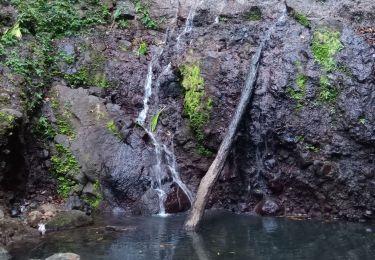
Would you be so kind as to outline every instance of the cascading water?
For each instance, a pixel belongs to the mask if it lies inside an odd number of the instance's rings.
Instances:
[[[193,196],[191,192],[181,179],[178,172],[175,156],[173,152],[173,142],[172,145],[172,150],[168,149],[167,145],[160,143],[155,135],[145,127],[147,116],[149,109],[149,100],[153,93],[152,85],[153,71],[153,65],[160,57],[163,51],[162,49],[155,57],[153,57],[149,65],[145,83],[145,93],[143,102],[144,106],[137,119],[137,123],[142,126],[143,126],[148,135],[152,140],[154,147],[156,161],[155,165],[151,168],[152,182],[152,187],[157,193],[159,201],[159,216],[167,216],[165,209],[165,201],[167,197],[167,194],[163,186],[164,185],[163,181],[168,178],[168,171],[171,175],[172,181],[177,184],[186,195],[188,197],[190,204],[192,204]],[[169,72],[171,68],[170,62],[163,70],[159,77]],[[156,94],[155,96],[156,106],[158,105],[158,96],[157,98],[158,91],[155,90]],[[160,84],[158,79],[156,84],[158,89]]]
[[[193,194],[189,189],[182,181],[178,172],[176,160],[173,150],[173,142],[170,150],[165,144],[161,145],[154,133],[146,129],[145,124],[149,108],[149,100],[153,93],[152,85],[153,71],[153,64],[158,61],[164,50],[160,50],[152,59],[148,66],[148,70],[144,87],[144,91],[143,108],[137,119],[137,123],[143,127],[153,142],[156,160],[156,164],[152,168],[152,188],[157,192],[159,200],[159,216],[166,216],[165,209],[165,201],[167,196],[166,192],[163,188],[163,180],[167,179],[169,171],[173,182],[177,184],[181,190],[185,193],[191,205],[192,204],[193,198]],[[193,29],[193,19],[194,19],[197,7],[203,3],[203,0],[194,3],[190,10],[183,30],[181,34],[177,36],[176,41],[177,51],[181,50],[180,42],[182,37],[189,35]],[[158,89],[160,86],[159,80],[161,76],[170,72],[171,68],[171,63],[164,67],[164,68],[157,79],[155,93],[155,104],[156,108],[159,102],[158,97]],[[168,33],[165,42],[166,43],[168,39]]]
[[[182,32],[182,33],[179,34],[176,39],[176,47],[177,51],[180,51],[181,49],[181,38],[187,36],[192,32],[194,24],[194,19],[196,12],[197,8],[205,1],[203,0],[199,1],[195,1],[193,5],[191,7],[189,11],[189,13],[185,23],[185,26]]]
[[[152,94],[152,86],[153,68],[154,62],[156,62],[162,54],[163,50],[161,49],[160,51],[156,50],[156,55],[153,55],[152,59],[149,64],[148,66],[148,70],[144,87],[144,91],[143,108],[138,117],[136,121],[139,125],[143,126],[145,122],[149,108],[149,100]]]

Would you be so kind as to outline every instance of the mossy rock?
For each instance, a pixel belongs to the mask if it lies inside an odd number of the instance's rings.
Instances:
[[[86,226],[94,224],[93,223],[93,219],[92,217],[87,215],[82,211],[76,210],[71,210],[73,211],[68,211],[62,212],[57,215],[47,223],[46,228],[48,230],[56,231],[69,229]]]

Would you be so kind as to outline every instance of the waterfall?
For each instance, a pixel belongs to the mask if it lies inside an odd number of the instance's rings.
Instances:
[[[196,12],[197,8],[202,4],[203,4],[204,0],[200,0],[202,1],[195,1],[193,5],[191,7],[189,11],[189,13],[185,23],[185,26],[182,32],[177,36],[176,41],[176,47],[177,51],[180,51],[181,49],[181,38],[187,36],[192,32],[194,24],[194,19]]]
[[[143,108],[138,117],[136,121],[141,125],[143,125],[146,119],[147,114],[149,109],[149,105],[148,103],[152,93],[152,86],[153,66],[152,61],[151,61],[148,66],[148,71],[145,82],[144,89]]]
[[[153,64],[158,61],[159,57],[163,54],[163,49],[160,50],[156,50],[156,54],[151,56],[153,57],[152,58],[148,66],[148,67],[145,84],[144,85],[144,93],[143,104],[143,108],[138,117],[136,120],[139,125],[143,126],[145,122],[149,108],[149,100],[152,94],[152,88],[153,68]]]
[[[167,194],[163,186],[163,180],[167,179],[168,171],[171,173],[172,182],[176,183],[185,194],[189,200],[190,204],[192,204],[193,198],[193,194],[181,180],[177,167],[176,159],[173,150],[173,142],[171,145],[171,149],[168,149],[168,146],[160,143],[155,134],[148,130],[148,129],[145,125],[149,109],[149,100],[153,93],[152,85],[153,71],[153,64],[158,61],[163,51],[162,49],[154,56],[148,66],[148,70],[144,87],[144,95],[143,102],[144,106],[137,118],[137,123],[142,126],[152,141],[154,148],[156,163],[151,169],[152,181],[152,187],[157,193],[159,201],[159,216],[167,216],[165,208],[165,201],[167,197]],[[170,72],[171,68],[171,63],[169,63],[162,71],[157,79],[155,93],[154,92],[155,100],[155,105],[157,106],[159,101],[158,98],[158,88],[161,86],[159,81],[160,77]]]

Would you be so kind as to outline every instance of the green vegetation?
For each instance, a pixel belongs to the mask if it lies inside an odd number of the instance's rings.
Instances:
[[[14,115],[4,112],[0,111],[0,137],[1,137],[14,127],[15,119]]]
[[[259,7],[254,6],[253,8],[252,6],[249,12],[247,12],[246,16],[249,21],[260,21],[262,18],[262,13]]]
[[[5,57],[5,65],[24,78],[22,91],[26,110],[31,112],[40,102],[57,71],[56,64],[60,57],[53,47],[53,39],[71,35],[85,29],[97,24],[104,24],[108,22],[110,17],[109,11],[106,5],[96,0],[90,0],[89,2],[82,0],[57,0],[53,1],[43,0],[13,0],[9,2],[18,10],[17,21],[14,26],[7,30],[0,40],[0,55]],[[26,42],[22,41],[21,36],[32,35],[32,38],[28,37]]]
[[[137,14],[141,16],[141,20],[144,26],[149,29],[157,29],[158,27],[158,23],[150,16],[150,12],[148,7],[141,2],[142,1],[137,0],[135,3],[135,10]]]
[[[152,133],[153,132],[156,130],[160,115],[164,109],[162,109],[159,111],[152,117],[150,129]]]
[[[306,83],[308,79],[307,76],[303,75],[304,74],[299,74],[298,76],[297,74],[296,82],[295,82],[298,87],[298,90],[294,90],[290,85],[287,89],[287,91],[291,98],[295,100],[297,103],[297,108],[301,108],[303,105],[303,101],[305,97],[306,89]]]
[[[90,1],[89,4],[85,1],[81,0],[57,0],[53,1],[43,0],[14,0],[12,1],[20,12],[19,19],[22,28],[34,35],[42,33],[48,33],[52,38],[60,36],[67,36],[96,24],[103,24],[107,23],[110,17],[110,13],[107,6],[101,3],[101,1]],[[80,13],[80,8],[85,9],[85,16]]]
[[[103,200],[103,196],[100,189],[100,184],[98,180],[94,183],[94,193],[96,194],[90,195],[92,194],[87,194],[83,195],[83,200],[91,206],[92,208],[97,209],[100,205],[100,204]]]
[[[319,100],[323,102],[327,102],[327,103],[331,102],[335,100],[338,94],[338,92],[336,88],[332,86],[328,77],[329,76],[324,75],[320,77],[319,83],[320,87]]]
[[[74,156],[69,149],[65,148],[62,144],[56,144],[55,149],[56,147],[56,154],[51,157],[51,161],[53,173],[57,180],[58,184],[57,190],[59,195],[65,198],[67,198],[69,194],[77,184],[73,177],[75,175],[79,173],[79,166],[78,162]]]
[[[340,33],[332,29],[326,28],[320,28],[314,32],[312,44],[312,51],[315,59],[317,63],[323,66],[326,71],[330,71],[336,68],[335,56],[339,51],[343,49],[343,45],[340,40]]]
[[[74,88],[79,87],[92,87],[92,86],[104,88],[109,88],[110,84],[107,79],[105,71],[105,63],[106,61],[103,55],[92,49],[91,48],[90,52],[90,61],[79,69],[76,73],[70,74],[66,74],[63,76],[69,85]]]
[[[144,41],[142,41],[139,46],[137,51],[137,55],[142,56],[146,55],[148,51],[148,44]]]
[[[115,120],[111,120],[106,124],[107,128],[113,135],[114,136],[120,140],[124,139],[123,138],[122,135],[120,131],[116,125],[114,121]]]
[[[364,118],[360,118],[359,121],[360,124],[365,125],[366,123],[366,119]]]
[[[305,147],[306,149],[312,152],[316,153],[320,151],[319,147],[316,146],[312,144],[306,144]]]
[[[74,129],[69,120],[70,116],[71,118],[71,114],[69,111],[65,111],[61,114],[56,114],[58,133],[64,135],[65,135],[72,139],[75,138],[75,133]]]
[[[36,125],[34,133],[41,138],[45,140],[51,140],[56,136],[56,132],[52,125],[46,117],[42,116],[41,116],[38,121]]]
[[[306,15],[305,15],[302,13],[298,12],[294,10],[291,11],[291,16],[299,23],[303,26],[309,28],[310,26],[310,22]]]
[[[128,20],[124,19],[122,16],[123,13],[127,11],[129,7],[124,4],[117,8],[113,14],[113,18],[115,22],[117,22],[119,28],[123,29],[127,28],[129,24]]]
[[[118,27],[122,29],[124,29],[128,28],[129,24],[130,23],[126,20],[119,20],[118,23]]]
[[[185,91],[184,104],[184,113],[188,116],[191,127],[194,133],[198,143],[198,152],[203,155],[209,155],[212,153],[204,147],[203,143],[205,138],[204,129],[205,124],[209,121],[210,116],[209,115],[212,109],[213,105],[213,100],[206,95],[204,87],[204,80],[200,73],[200,67],[197,63],[180,66],[180,70],[182,77],[182,85]]]

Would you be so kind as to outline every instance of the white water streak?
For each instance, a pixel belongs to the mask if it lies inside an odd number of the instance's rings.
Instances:
[[[180,33],[176,39],[177,43],[176,44],[177,51],[180,51],[181,47],[181,38],[186,36],[190,34],[192,32],[194,25],[194,18],[198,7],[203,4],[204,0],[200,0],[202,1],[195,1],[194,3],[191,7],[187,18],[185,24],[184,30]]]
[[[177,165],[175,156],[174,152],[170,150],[164,145],[164,150],[168,156],[167,155],[168,166],[171,172],[173,180],[177,185],[181,188],[188,198],[191,205],[192,205],[193,199],[193,194],[183,182],[180,177],[180,175],[178,171],[177,170]],[[171,146],[173,150],[173,142]]]
[[[138,117],[137,120],[138,123],[143,126],[146,119],[147,114],[149,109],[149,104],[148,104],[150,96],[152,95],[152,78],[153,74],[152,69],[153,71],[153,66],[152,61],[151,61],[148,66],[148,71],[144,87],[144,91],[143,108]]]

